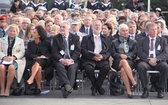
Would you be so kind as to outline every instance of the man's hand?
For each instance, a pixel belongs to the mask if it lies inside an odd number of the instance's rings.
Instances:
[[[155,58],[148,58],[149,61],[147,62],[152,66],[156,66],[157,64],[157,59]]]
[[[47,58],[43,55],[39,56],[36,58]]]
[[[123,59],[127,59],[127,55],[123,54],[120,54],[120,57]]]
[[[72,59],[61,59],[61,63],[65,66],[69,66],[75,63],[74,62]]]
[[[99,54],[100,55],[95,55],[93,58],[93,60],[97,61],[101,61],[103,58],[103,56]]]

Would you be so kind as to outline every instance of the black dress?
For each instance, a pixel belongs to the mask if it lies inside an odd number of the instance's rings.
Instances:
[[[129,66],[130,64],[131,69],[135,68],[135,59],[137,55],[137,42],[134,40],[128,39],[130,38],[125,38],[125,39],[120,37],[119,38],[114,40],[112,43],[112,56],[114,60],[113,63],[112,67],[117,70],[120,70],[119,65],[119,64],[121,60],[120,54],[124,54],[127,55],[127,59]]]
[[[26,54],[26,63],[27,61],[26,65],[26,69],[31,69],[31,68],[35,62],[35,61],[39,63],[39,65],[43,68],[45,67],[48,61],[49,58],[50,60],[51,47],[50,43],[47,41],[40,42],[39,44],[36,44],[35,41],[31,41],[28,43],[28,47],[26,51],[26,52],[25,56]],[[40,56],[43,55],[47,57],[48,58],[38,58],[36,57]]]

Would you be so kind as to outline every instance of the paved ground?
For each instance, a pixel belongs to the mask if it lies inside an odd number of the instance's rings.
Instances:
[[[38,96],[30,96],[24,95],[18,96],[0,97],[0,105],[168,105],[168,94],[165,94],[165,98],[163,99],[158,99],[156,96],[157,93],[150,93],[150,97],[146,99],[139,98],[141,97],[137,95],[132,99],[128,99],[127,96],[126,91],[124,95],[118,96],[111,96],[107,94],[104,95],[92,96],[91,97],[90,84],[85,84],[85,87],[84,94],[81,94],[81,91],[77,90],[74,90],[72,94],[66,99],[62,98],[62,95],[60,90],[55,90],[55,93],[53,90],[50,94],[49,89],[49,87],[45,87],[43,90],[42,94]],[[107,88],[105,84],[104,85],[105,90]]]

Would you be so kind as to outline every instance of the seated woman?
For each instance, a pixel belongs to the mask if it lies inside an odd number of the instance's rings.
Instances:
[[[120,25],[119,26],[119,33],[120,37],[112,42],[112,56],[114,60],[113,63],[112,67],[117,70],[119,70],[121,71],[121,75],[124,83],[125,84],[128,95],[128,98],[133,98],[133,97],[130,87],[130,81],[132,85],[132,89],[135,90],[135,89],[137,85],[137,84],[134,78],[132,73],[132,69],[135,68],[135,62],[134,62],[137,55],[137,45],[136,41],[130,39],[128,35],[128,31],[129,29],[127,25],[126,24],[122,24]]]
[[[0,95],[3,96],[8,96],[10,95],[10,91],[11,85],[14,79],[14,76],[17,75],[17,82],[20,83],[24,70],[26,62],[25,63],[24,53],[25,55],[24,41],[21,39],[17,37],[18,33],[19,33],[19,29],[17,25],[13,24],[8,27],[8,34],[7,36],[0,39],[0,59],[3,61],[0,64],[0,86],[1,90]],[[7,82],[5,87],[5,81]],[[7,71],[7,77],[6,74],[6,69]]]
[[[37,87],[33,94],[35,95],[39,95],[41,92],[41,86],[42,72],[42,68],[43,70],[48,61],[47,59],[50,57],[51,47],[50,43],[44,39],[46,39],[46,32],[42,26],[36,26],[34,30],[34,34],[33,32],[32,37],[34,40],[29,42],[28,45],[28,47],[26,51],[26,58],[27,62],[26,66],[26,70],[29,69],[31,70],[31,75],[29,79],[27,81],[26,85],[28,86],[26,90],[27,91],[28,91],[30,86],[34,81],[35,78]]]

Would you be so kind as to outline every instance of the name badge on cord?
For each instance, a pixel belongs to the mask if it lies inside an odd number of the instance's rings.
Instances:
[[[159,45],[158,44],[157,50],[161,50],[161,46]]]
[[[62,49],[60,52],[61,55],[64,55],[65,53]]]
[[[75,46],[73,45],[75,44],[71,45],[70,50],[74,50]]]

